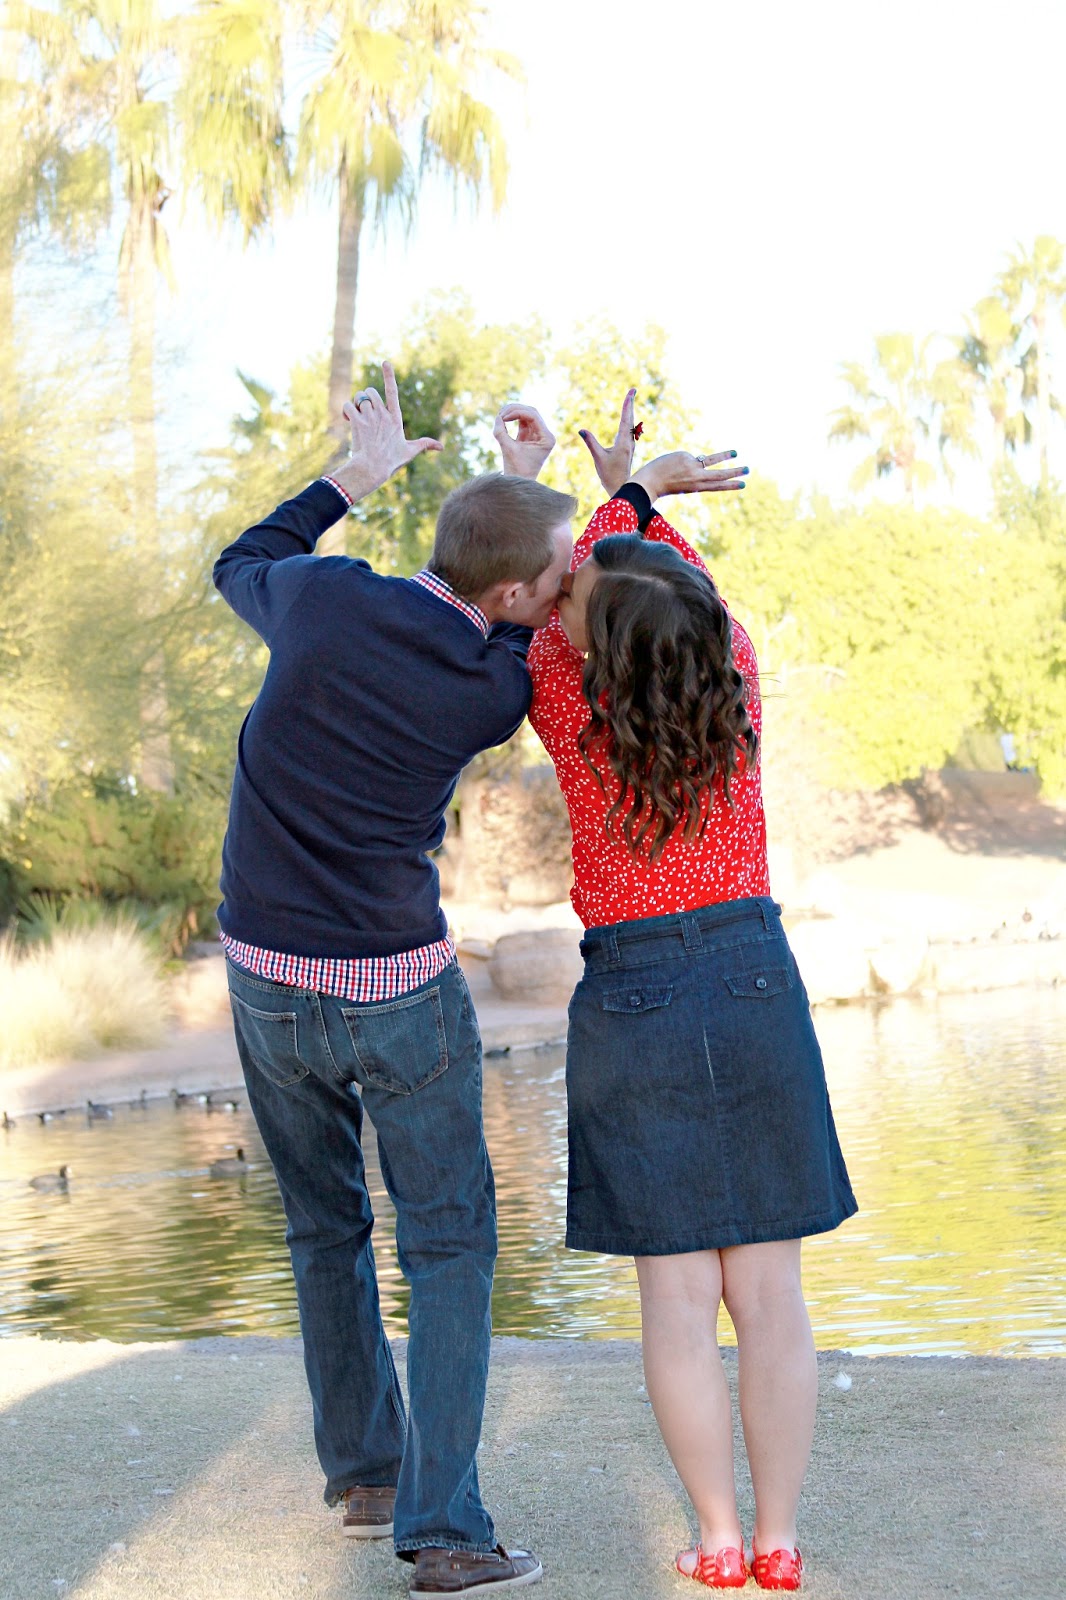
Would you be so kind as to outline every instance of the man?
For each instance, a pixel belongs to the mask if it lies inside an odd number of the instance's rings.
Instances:
[[[378,575],[364,561],[312,555],[317,539],[354,505],[437,440],[405,440],[392,367],[383,364],[384,396],[366,389],[344,408],[353,435],[350,460],[246,532],[220,555],[213,574],[220,593],[271,649],[265,681],[241,731],[223,863],[220,925],[226,951],[236,1038],[252,1107],[285,1204],[318,1451],[329,1503],[343,1502],[343,1531],[357,1537],[393,1536],[397,1555],[415,1563],[411,1597],[534,1583],[542,1569],[530,1552],[503,1550],[479,1493],[476,1466],[490,1347],[490,1299],[496,1244],[493,1182],[481,1123],[481,1037],[440,905],[433,852],[460,772],[476,753],[512,737],[531,703],[525,656],[531,629],[547,623],[570,565],[574,500],[532,480],[554,441],[533,412],[508,407],[496,425],[514,476],[485,475],[453,491],[441,507],[432,560],[413,580]],[[395,1207],[398,1260],[409,1283],[408,1420],[380,1315],[361,1139],[364,1106],[377,1131],[382,1173]],[[520,423],[517,442],[505,430],[508,416]]]

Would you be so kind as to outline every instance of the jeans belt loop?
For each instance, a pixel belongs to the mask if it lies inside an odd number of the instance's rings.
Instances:
[[[760,897],[759,903],[765,928],[768,933],[774,934],[778,932],[777,918],[781,909],[771,897]]]
[[[606,959],[608,967],[620,967],[622,962],[618,941],[614,928],[609,928],[606,933],[605,940]]]
[[[704,943],[697,919],[691,913],[681,913],[680,918],[686,950],[690,954],[696,954],[702,952],[704,948]]]

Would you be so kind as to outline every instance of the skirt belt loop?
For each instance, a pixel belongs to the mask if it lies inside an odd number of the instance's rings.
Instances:
[[[614,927],[612,927],[607,929],[605,937],[606,955],[606,960],[608,967],[619,967],[622,963],[618,940]]]
[[[686,950],[690,955],[702,952],[704,948],[703,938],[696,917],[688,913],[681,913],[679,918],[683,932]]]

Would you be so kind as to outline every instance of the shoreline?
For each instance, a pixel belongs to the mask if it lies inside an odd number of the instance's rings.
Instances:
[[[15,1118],[83,1108],[87,1100],[112,1106],[128,1102],[146,1089],[148,1100],[165,1098],[173,1087],[183,1093],[213,1092],[243,1088],[243,1076],[228,1019],[222,1026],[178,1029],[161,1045],[139,1050],[113,1051],[74,1060],[42,1062],[0,1073],[0,1110]],[[949,987],[864,988],[861,993],[839,994],[857,953],[865,962],[863,951],[841,940],[841,930],[834,927],[829,937],[823,937],[817,965],[809,960],[810,952],[798,952],[815,1016],[822,1007],[881,1007],[902,1002],[928,1004],[958,995],[1007,991],[1039,993],[1066,986],[1066,939],[950,946],[952,966],[940,968],[958,980]],[[567,1013],[566,1005],[528,1005],[500,999],[491,987],[484,959],[462,957],[480,1022],[486,1065],[515,1053],[561,1047],[566,1043]],[[981,975],[998,975],[999,982],[964,982],[962,977],[975,974],[975,966],[966,962],[965,951],[977,950]],[[834,976],[820,980],[821,968]],[[810,923],[816,930],[830,925]],[[789,937],[796,944],[794,928]]]

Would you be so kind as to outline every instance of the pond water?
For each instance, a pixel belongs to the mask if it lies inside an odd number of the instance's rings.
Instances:
[[[805,1244],[805,1282],[818,1345],[861,1353],[1046,1354],[1066,1352],[1066,993],[1048,990],[823,1010],[816,1013],[839,1130],[861,1209],[842,1229]],[[214,1114],[164,1101],[91,1123],[72,1111],[45,1125],[26,1117],[0,1139],[0,1335],[31,1333],[133,1340],[250,1332],[295,1335],[298,1325],[277,1189],[249,1113]],[[501,1248],[493,1306],[496,1332],[534,1337],[636,1336],[640,1306],[631,1262],[569,1252],[561,1246],[565,1204],[565,1104],[562,1052],[523,1052],[485,1064],[485,1116],[499,1195]],[[368,1139],[368,1163],[379,1225],[375,1246],[389,1331],[406,1332],[407,1293],[392,1247],[391,1212]],[[241,1145],[255,1165],[239,1179],[210,1179],[208,1163]],[[38,1194],[27,1179],[65,1163],[74,1169],[68,1194]],[[724,1313],[720,1336],[732,1339]]]

